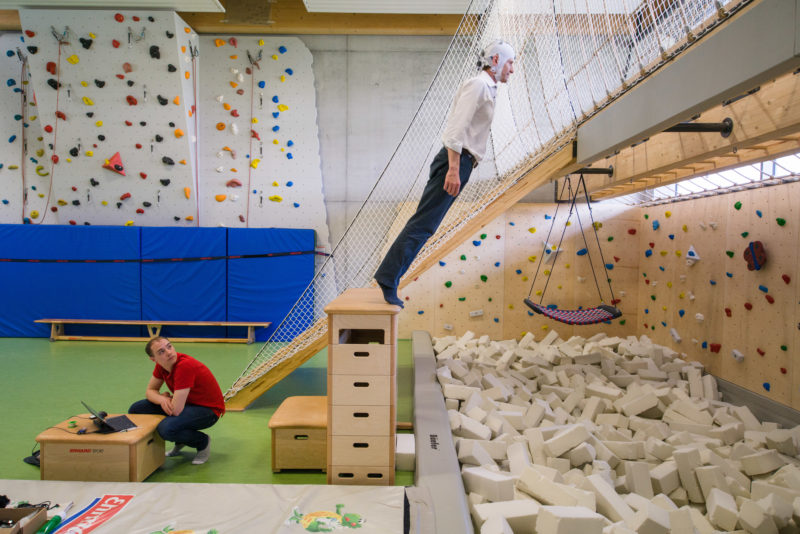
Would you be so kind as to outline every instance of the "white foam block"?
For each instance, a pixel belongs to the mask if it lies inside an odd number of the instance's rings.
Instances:
[[[544,506],[540,509],[536,524],[536,531],[540,533],[557,534],[601,534],[605,523],[602,515],[582,507],[558,506]]]
[[[634,514],[633,510],[629,507],[604,477],[598,474],[587,476],[583,488],[594,493],[597,501],[597,511],[604,515],[612,521],[621,521],[626,519]]]
[[[474,467],[466,467],[462,469],[462,476],[466,490],[481,495],[487,499],[494,502],[512,500],[513,498],[514,478],[508,473],[497,472],[480,466]]]
[[[767,450],[759,451],[754,454],[743,456],[740,460],[742,464],[743,471],[750,476],[765,474],[778,469],[784,466],[786,462],[782,459],[777,451],[772,448]]]
[[[748,533],[755,534],[778,534],[778,530],[772,518],[755,502],[747,500],[740,507],[738,520],[741,525]]]
[[[489,521],[493,517],[503,517],[508,523],[514,534],[535,534],[534,526],[541,507],[535,500],[512,500],[508,501],[478,504],[474,506],[474,516],[478,524],[482,527],[485,521]]]
[[[402,471],[415,471],[415,438],[414,434],[404,433],[397,433],[396,438],[395,459],[396,469]]]
[[[717,488],[712,488],[710,492],[706,505],[708,513],[708,518],[713,525],[723,530],[730,531],[735,529],[738,519],[739,512],[734,498],[729,494]]]

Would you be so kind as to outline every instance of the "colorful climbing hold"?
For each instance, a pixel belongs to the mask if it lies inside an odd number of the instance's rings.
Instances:
[[[738,201],[734,204],[734,208],[737,210],[740,210],[742,206],[742,202]]]
[[[215,200],[218,202],[223,202],[227,197],[227,195],[223,194],[219,194],[215,195]]]
[[[189,199],[191,195],[191,190],[189,187],[185,187],[184,190],[184,194],[187,200],[188,199]]]

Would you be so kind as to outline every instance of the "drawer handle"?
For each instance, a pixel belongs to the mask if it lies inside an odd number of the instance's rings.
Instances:
[[[354,356],[359,357],[367,357],[371,354],[369,352],[365,351],[356,351],[355,353],[354,351]]]
[[[338,476],[340,478],[354,478],[354,474],[352,473],[338,473],[337,477]]]
[[[354,382],[354,387],[369,387],[369,382]]]
[[[295,435],[294,438],[296,440],[308,440],[310,436],[306,435]]]
[[[353,413],[353,416],[357,418],[365,418],[369,417],[369,413],[365,412],[357,412]]]
[[[361,442],[355,442],[357,443],[353,443],[353,447],[356,448],[368,448],[370,444]]]
[[[148,446],[154,442],[154,438],[152,438],[146,442]]]
[[[383,474],[381,473],[368,473],[367,476],[367,478],[383,478]]]

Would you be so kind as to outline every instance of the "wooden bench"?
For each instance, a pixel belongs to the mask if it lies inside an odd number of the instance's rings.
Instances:
[[[145,341],[159,335],[163,326],[216,326],[247,327],[247,338],[212,338],[170,337],[174,341],[193,342],[244,343],[251,344],[255,341],[255,328],[265,328],[271,326],[270,322],[193,321],[163,321],[141,320],[105,320],[83,319],[38,319],[35,323],[45,323],[51,325],[50,341],[67,340],[96,341]],[[88,336],[82,336],[64,335],[64,324],[102,325],[146,326],[150,337]]]

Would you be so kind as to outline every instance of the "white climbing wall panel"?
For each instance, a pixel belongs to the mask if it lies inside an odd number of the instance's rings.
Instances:
[[[316,100],[311,53],[302,41],[295,37],[241,36],[204,36],[200,38],[202,83],[199,93],[201,116],[200,156],[202,212],[207,213],[209,225],[265,227],[309,228],[316,229],[318,246],[328,245],[328,235],[323,195],[317,124]]]
[[[771,399],[794,407],[800,408],[800,367],[793,364],[793,356],[798,346],[798,284],[799,280],[797,210],[800,194],[800,184],[793,183],[642,209],[641,225],[638,332],[703,363],[710,372]],[[743,254],[751,241],[762,241],[768,260],[760,270],[749,270]],[[687,265],[685,255],[692,245],[701,259],[693,266]],[[669,333],[673,327],[681,339],[678,344]],[[743,354],[741,362],[734,358],[733,350]]]
[[[35,223],[57,224],[158,225],[197,225],[197,204],[192,144],[194,132],[191,114],[194,101],[190,84],[184,83],[186,71],[193,77],[190,48],[197,35],[173,12],[124,12],[81,10],[19,10],[25,41],[22,51],[29,59],[32,84],[38,106],[38,117],[29,119],[29,124],[39,123],[44,131],[45,153],[39,159],[52,182],[52,189],[35,219],[32,215],[33,207],[25,213]],[[118,152],[125,175],[102,167]]]
[[[550,328],[556,328],[562,336],[579,335],[587,337],[598,332],[624,336],[632,332],[637,314],[637,259],[635,255],[639,245],[639,232],[629,233],[629,228],[638,230],[640,210],[620,205],[593,206],[594,220],[601,224],[598,233],[606,262],[614,267],[608,270],[623,316],[609,324],[586,326],[570,326],[554,322],[532,312],[522,301],[529,292],[543,244],[555,213],[555,204],[517,204],[463,243],[440,262],[399,292],[406,303],[400,318],[400,338],[408,337],[413,329],[427,329],[435,335],[462,334],[467,330],[496,339],[521,337],[525,332],[533,332],[538,338]],[[606,302],[610,298],[591,225],[584,205],[581,215],[589,246],[584,244],[573,213],[543,304],[556,304],[561,308],[593,307],[600,303],[591,273],[588,256],[577,253],[586,247],[592,259]],[[558,243],[569,208],[562,205],[553,229],[552,244]],[[542,290],[547,276],[544,271],[553,268],[545,263],[541,268],[531,299],[539,303],[537,292]]]

